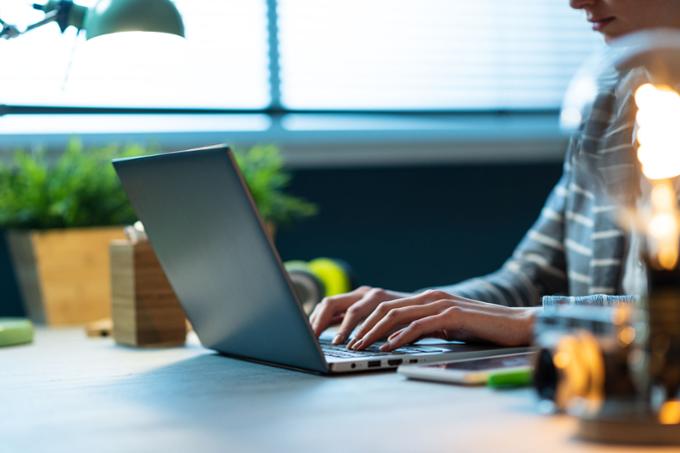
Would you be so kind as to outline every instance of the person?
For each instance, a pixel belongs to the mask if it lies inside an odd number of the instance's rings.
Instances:
[[[615,74],[598,95],[568,147],[561,178],[550,194],[539,217],[501,269],[491,274],[446,287],[410,293],[363,286],[348,293],[322,299],[310,316],[312,328],[318,336],[330,325],[341,323],[333,342],[359,351],[384,338],[383,351],[390,351],[425,336],[464,340],[480,340],[508,346],[526,345],[531,342],[534,319],[543,305],[557,303],[607,304],[618,300],[629,300],[641,291],[638,245],[634,234],[627,233],[616,220],[617,202],[630,202],[635,191],[628,190],[638,174],[635,160],[633,88],[644,74],[633,70]],[[606,42],[633,32],[656,28],[680,28],[680,0],[570,0],[571,8],[584,11],[594,31],[603,35]],[[607,194],[633,194],[615,201]],[[550,297],[550,295],[567,295],[571,297]]]

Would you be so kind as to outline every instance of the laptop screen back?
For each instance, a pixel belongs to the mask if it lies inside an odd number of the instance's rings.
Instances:
[[[278,256],[265,231],[230,150],[225,146],[216,147],[113,161],[115,169],[172,285],[203,345],[227,354],[322,372],[327,371],[327,366],[303,312],[293,293]]]

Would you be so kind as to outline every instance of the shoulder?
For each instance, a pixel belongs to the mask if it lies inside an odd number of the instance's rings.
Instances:
[[[634,115],[636,111],[634,96],[637,89],[642,85],[651,81],[651,77],[648,71],[644,68],[639,67],[631,69],[622,74],[614,90],[614,100],[613,119],[624,119],[627,121],[634,121]]]

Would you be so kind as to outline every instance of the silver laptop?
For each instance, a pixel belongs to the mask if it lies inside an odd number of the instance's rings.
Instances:
[[[225,144],[213,147],[134,158],[114,160],[113,164],[135,210],[144,225],[154,249],[180,301],[202,344],[225,355],[286,367],[327,374],[395,368],[402,364],[425,363],[457,358],[488,356],[523,351],[527,348],[506,348],[458,343],[433,344],[426,340],[389,353],[379,352],[379,343],[365,351],[356,352],[331,344],[329,334],[316,338],[274,246],[266,231],[230,149]]]

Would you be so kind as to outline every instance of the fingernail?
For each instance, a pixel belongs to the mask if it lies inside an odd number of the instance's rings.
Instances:
[[[382,345],[381,345],[379,349],[384,352],[386,352],[390,350],[391,345],[389,341]]]
[[[352,349],[355,344],[356,344],[357,340],[354,338],[350,340],[347,345],[347,349]]]
[[[364,341],[362,340],[360,341],[359,341],[355,344],[354,344],[352,349],[356,350],[360,349],[363,345]]]
[[[342,335],[339,334],[335,336],[332,342],[334,345],[338,345],[338,344],[342,343],[343,339]]]

